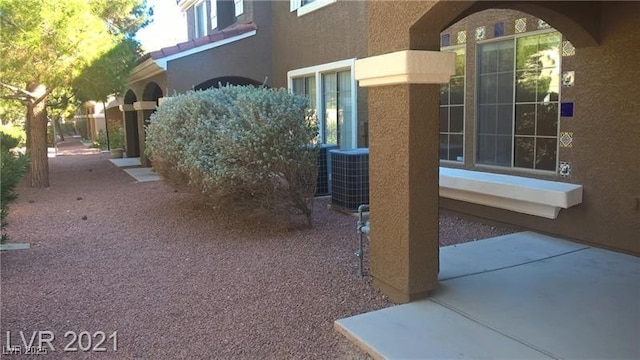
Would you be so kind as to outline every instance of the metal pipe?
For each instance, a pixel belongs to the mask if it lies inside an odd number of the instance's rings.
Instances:
[[[354,254],[359,260],[359,265],[358,274],[360,277],[364,276],[363,261],[364,252],[363,245],[363,237],[366,233],[367,237],[370,232],[370,226],[369,221],[364,221],[364,212],[369,210],[369,205],[363,204],[358,207],[358,214],[357,231],[359,235],[359,246],[358,250]]]

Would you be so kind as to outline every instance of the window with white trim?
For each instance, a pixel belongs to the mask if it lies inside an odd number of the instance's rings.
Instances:
[[[194,38],[198,38],[203,36],[207,34],[207,29],[206,6],[206,1],[202,1],[194,5]]]
[[[480,164],[549,171],[555,171],[557,167],[557,150],[558,142],[561,36],[558,32],[521,36],[506,40],[482,43],[477,46],[477,70],[476,163]]]
[[[357,94],[353,69],[354,60],[347,60],[308,68],[290,71],[288,75],[289,79],[289,89],[294,93],[307,95],[310,101],[310,105],[317,115],[319,131],[319,143],[337,145],[343,149],[357,148]]]
[[[218,27],[217,18],[217,1],[215,0],[211,0],[210,21],[211,19],[211,29],[215,29]]]
[[[439,158],[442,160],[448,160],[462,162],[464,154],[464,128],[465,96],[465,74],[466,50],[464,46],[459,47],[441,49],[441,51],[456,52],[456,68],[455,73],[451,78],[449,83],[441,85],[440,98],[440,143]]]
[[[235,14],[236,17],[244,13],[244,1],[242,0],[234,0]]]
[[[297,16],[301,16],[331,4],[337,2],[337,0],[290,0],[290,12],[297,11]]]

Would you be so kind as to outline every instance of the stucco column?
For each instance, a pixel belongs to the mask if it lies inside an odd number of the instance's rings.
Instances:
[[[360,81],[360,86],[368,86],[370,149],[369,165],[370,173],[371,239],[370,252],[370,264],[375,286],[379,288],[395,302],[406,302],[425,297],[437,284],[439,265],[438,221],[439,217],[438,196],[439,186],[438,182],[439,160],[439,84],[448,82],[454,71],[455,55],[437,52],[417,51],[403,51],[394,53],[357,60],[355,69],[356,79]]]
[[[133,104],[135,110],[137,111],[139,143],[140,159],[142,167],[147,167],[151,166],[150,162],[148,158],[145,153],[145,147],[146,135],[145,127],[149,122],[149,118],[151,114],[155,111],[156,105],[156,101],[138,101]]]

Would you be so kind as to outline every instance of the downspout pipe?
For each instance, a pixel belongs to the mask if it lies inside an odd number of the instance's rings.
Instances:
[[[360,277],[364,277],[363,259],[364,253],[364,235],[368,236],[370,232],[370,225],[369,221],[364,219],[364,212],[369,211],[369,205],[363,204],[358,207],[358,215],[357,230],[359,238],[359,248],[354,254],[359,260],[358,274]]]

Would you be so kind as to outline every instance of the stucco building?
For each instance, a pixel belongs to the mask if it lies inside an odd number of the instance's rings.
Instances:
[[[123,106],[129,156],[144,155],[144,124],[163,96],[223,84],[262,84],[307,94],[318,113],[321,142],[347,149],[368,147],[371,217],[371,270],[375,285],[384,290],[392,299],[401,302],[425,296],[436,285],[439,266],[438,217],[439,207],[631,254],[640,255],[640,71],[636,70],[640,37],[640,4],[636,2],[370,1],[301,0],[280,1],[182,0],[177,2],[186,14],[189,37],[187,42],[147,54],[132,73]]]

